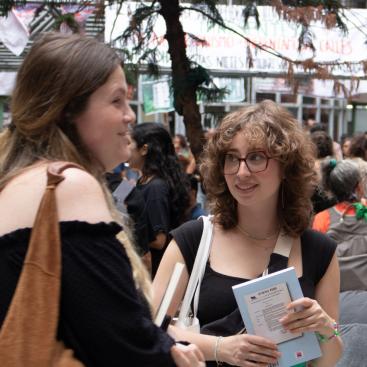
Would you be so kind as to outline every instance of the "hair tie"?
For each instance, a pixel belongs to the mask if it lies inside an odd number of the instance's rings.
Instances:
[[[337,160],[335,159],[330,159],[329,164],[329,166],[333,169],[335,168],[337,164]]]

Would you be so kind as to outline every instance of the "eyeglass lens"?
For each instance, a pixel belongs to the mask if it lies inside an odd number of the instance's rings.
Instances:
[[[255,173],[263,171],[267,168],[268,163],[268,159],[269,159],[265,153],[261,151],[257,151],[255,152],[251,152],[247,154],[245,158],[238,158],[234,153],[229,153],[225,155],[224,168],[224,174],[235,174],[238,172],[241,162],[244,161],[248,169],[251,173]]]

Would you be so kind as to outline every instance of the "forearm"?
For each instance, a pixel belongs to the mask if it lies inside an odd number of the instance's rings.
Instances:
[[[332,319],[331,324],[325,326],[325,328],[319,331],[318,337],[320,341],[320,345],[322,353],[322,357],[321,357],[314,362],[313,366],[320,367],[333,367],[340,358],[342,354],[343,350],[343,345],[342,340],[339,334],[339,328],[337,322],[336,324]]]
[[[343,344],[341,338],[338,336],[327,342],[320,345],[322,353],[322,357],[321,357],[313,362],[312,366],[315,367],[334,367],[341,356],[343,351]]]
[[[196,163],[195,159],[191,159],[186,169],[186,173],[189,174],[193,174],[196,168]]]
[[[214,350],[217,337],[213,336],[195,333],[188,331],[172,325],[170,325],[168,329],[169,335],[177,341],[186,341],[197,345],[204,355],[206,361],[214,360]]]

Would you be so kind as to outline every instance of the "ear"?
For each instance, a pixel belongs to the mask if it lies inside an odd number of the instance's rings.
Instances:
[[[146,156],[148,151],[148,146],[149,145],[145,144],[140,148],[140,153],[142,156]]]

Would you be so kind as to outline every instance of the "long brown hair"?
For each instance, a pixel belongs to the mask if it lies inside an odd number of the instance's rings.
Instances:
[[[73,118],[85,109],[89,97],[92,93],[106,82],[109,76],[121,62],[115,51],[94,39],[78,35],[65,35],[58,33],[47,33],[36,40],[18,71],[16,83],[11,99],[11,114],[12,120],[10,129],[5,130],[0,138],[0,190],[20,170],[40,160],[63,160],[72,161],[80,164],[95,174],[95,164],[80,140],[73,123]]]
[[[85,110],[90,96],[94,92],[105,83],[114,70],[122,64],[120,59],[115,51],[97,40],[79,35],[67,35],[59,33],[47,33],[36,40],[23,62],[17,75],[16,85],[11,100],[11,109],[12,121],[10,127],[5,129],[0,135],[0,190],[13,178],[34,164],[41,161],[71,161],[79,164],[98,179],[103,189],[112,215],[116,221],[120,221],[104,181],[102,168],[88,152],[82,143],[73,122],[74,118]],[[150,284],[148,276],[125,233],[120,233],[119,238],[123,239],[123,244],[132,264],[135,282],[150,301]]]
[[[251,148],[257,148],[262,144],[270,156],[278,159],[282,167],[284,178],[279,191],[278,210],[283,230],[287,233],[293,235],[299,235],[308,227],[312,211],[311,196],[314,189],[316,178],[314,168],[315,151],[312,143],[295,118],[284,108],[271,101],[267,100],[258,104],[240,109],[227,115],[216,130],[209,140],[204,150],[203,159],[200,167],[211,211],[215,216],[217,222],[225,229],[233,228],[237,223],[237,203],[230,193],[226,183],[223,171],[224,157],[235,135],[240,132],[245,134]]]

